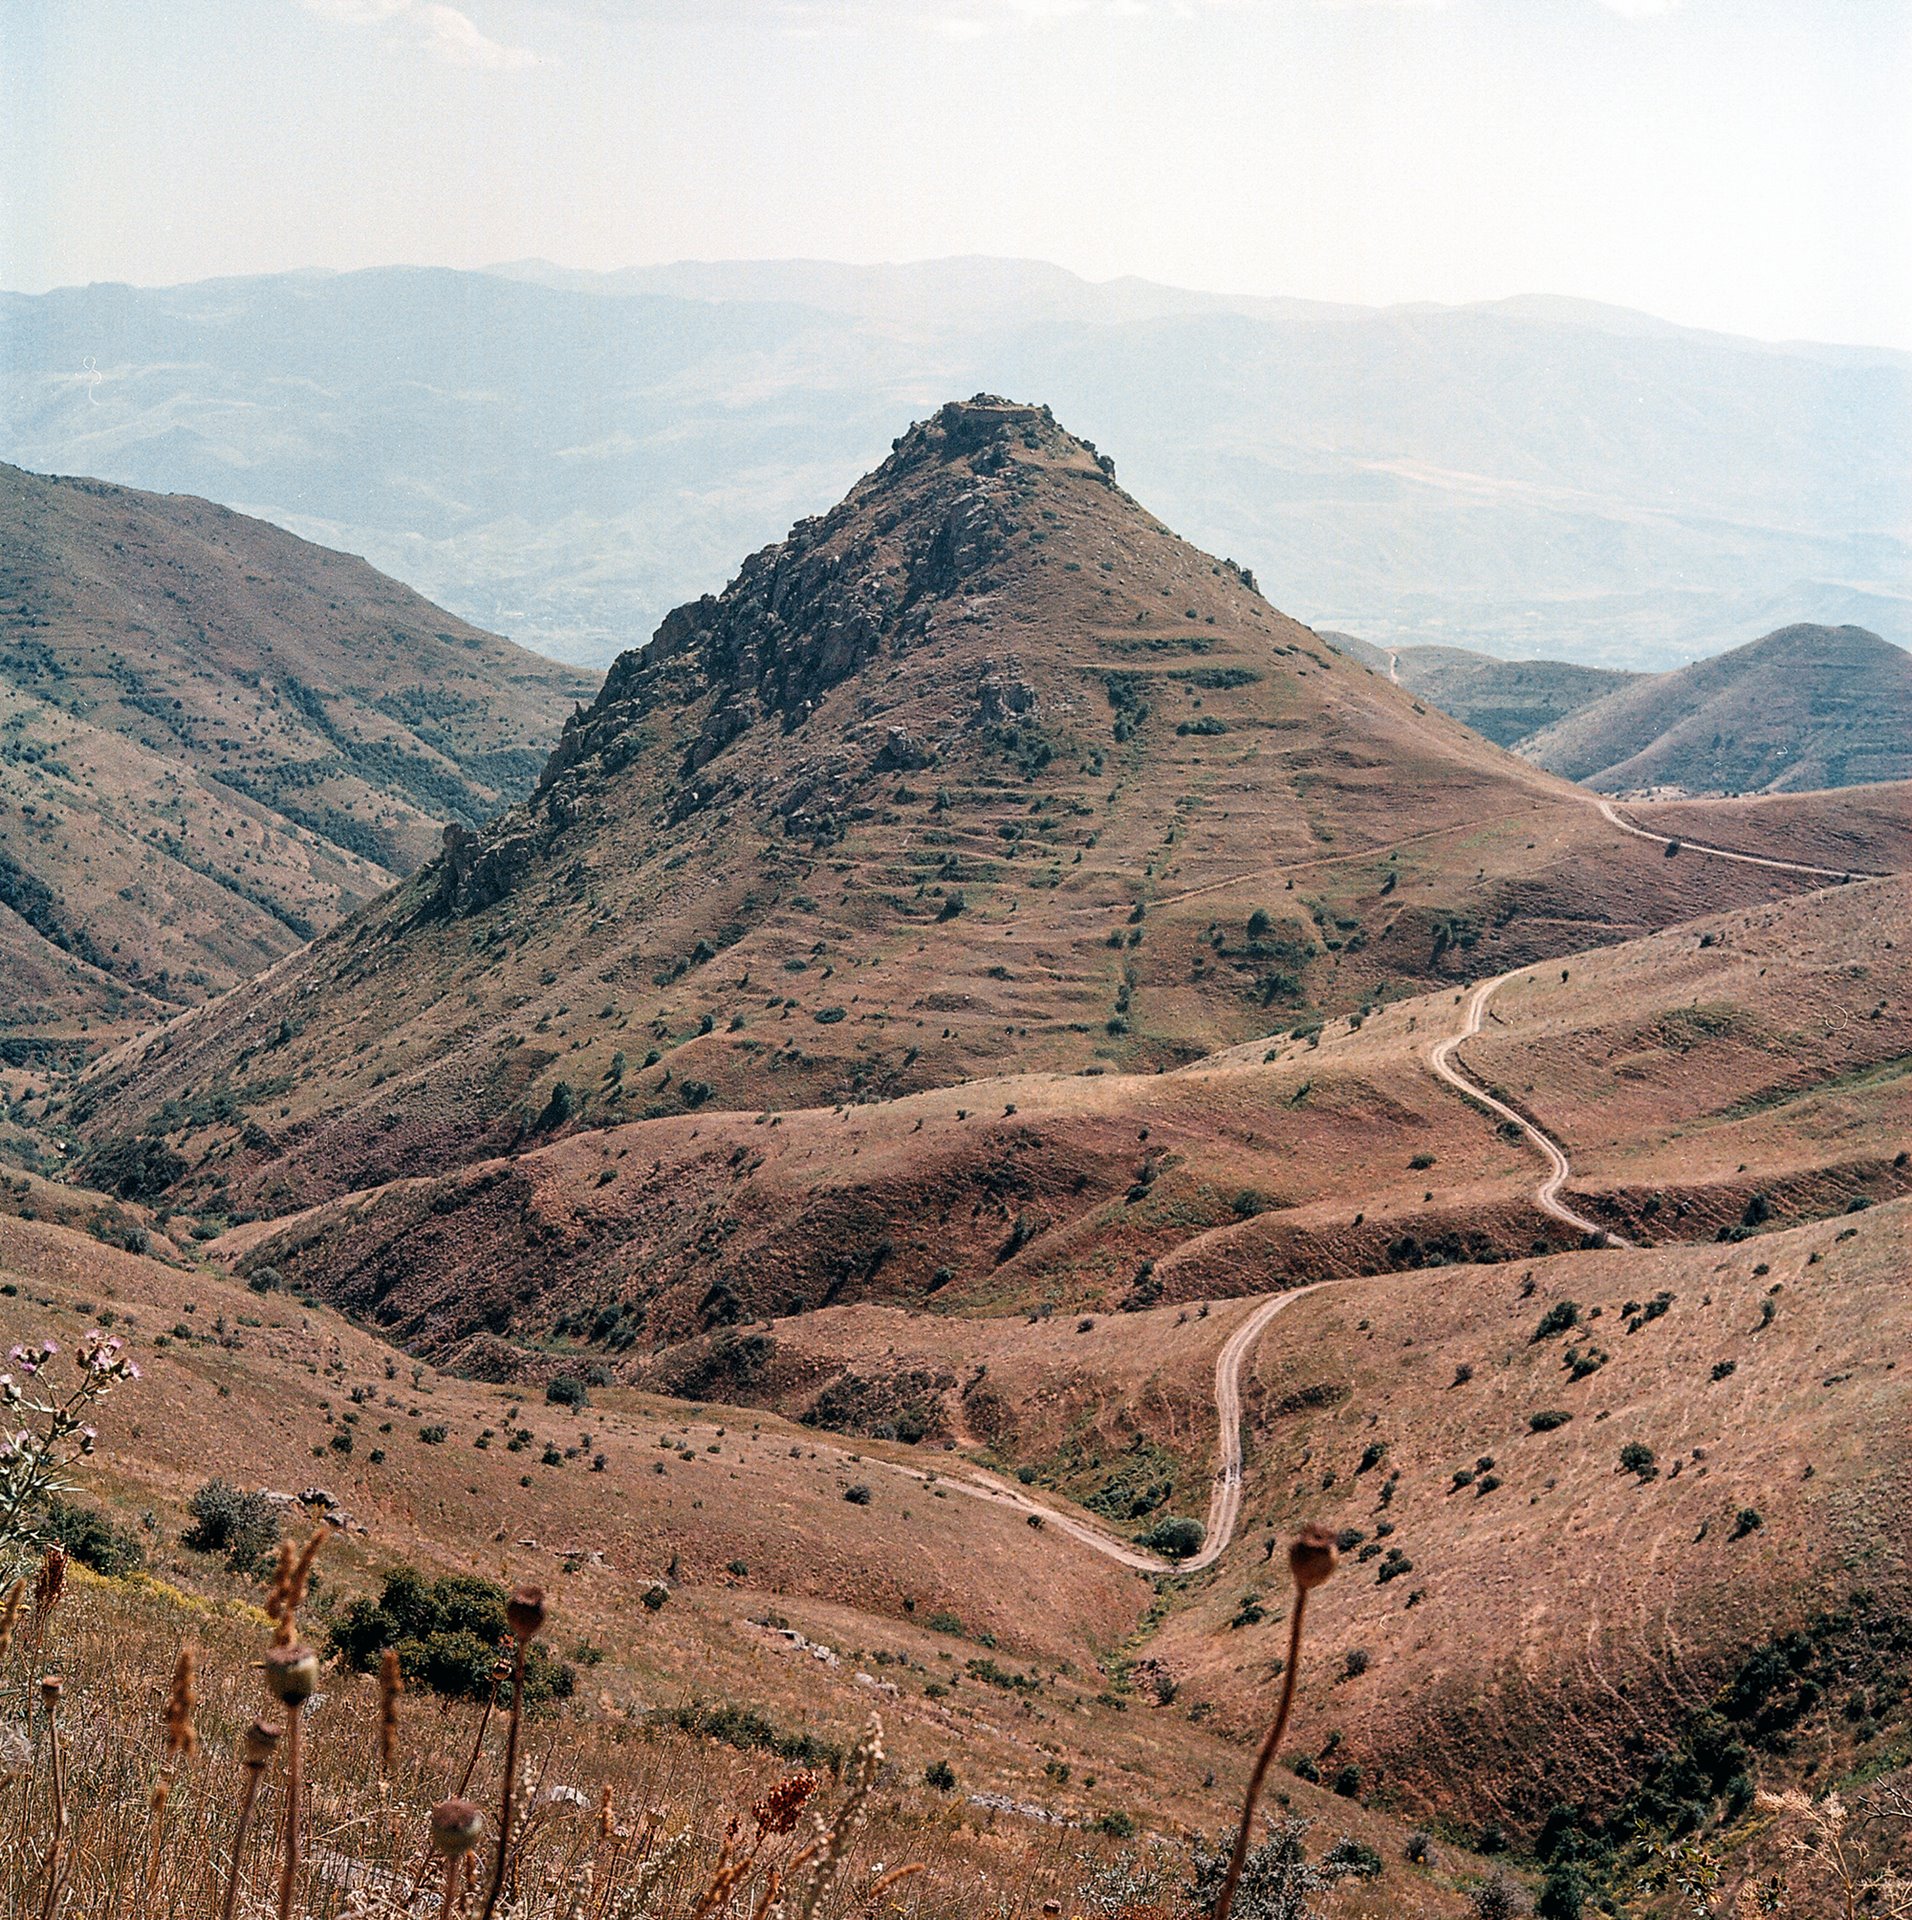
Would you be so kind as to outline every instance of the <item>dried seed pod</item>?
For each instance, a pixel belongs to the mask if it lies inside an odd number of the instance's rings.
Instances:
[[[1291,1545],[1289,1555],[1291,1576],[1297,1589],[1304,1593],[1324,1583],[1334,1571],[1337,1561],[1337,1551],[1333,1534],[1319,1524],[1311,1524],[1304,1527]]]
[[[440,1802],[432,1808],[430,1816],[431,1843],[437,1853],[447,1858],[458,1858],[472,1851],[482,1839],[485,1825],[484,1815],[476,1805],[464,1799],[452,1798]]]
[[[543,1628],[546,1612],[545,1593],[542,1587],[533,1585],[515,1588],[506,1602],[506,1622],[517,1642],[525,1643],[535,1638]]]
[[[405,1690],[396,1648],[387,1647],[382,1656],[379,1675],[380,1704],[379,1715],[379,1769],[382,1776],[390,1774],[395,1757],[398,1726],[398,1700]]]
[[[280,1702],[291,1708],[300,1707],[316,1691],[320,1677],[320,1665],[317,1655],[311,1648],[301,1645],[270,1647],[264,1657],[263,1666],[267,1687]]]
[[[166,1754],[169,1760],[180,1755],[190,1758],[197,1751],[198,1742],[194,1719],[197,1697],[195,1687],[195,1659],[192,1647],[184,1647],[178,1655],[165,1709]]]
[[[57,1707],[63,1692],[64,1684],[62,1676],[55,1674],[49,1674],[43,1677],[40,1690],[43,1704],[50,1713]]]
[[[242,1736],[241,1755],[242,1763],[245,1767],[256,1770],[264,1768],[270,1761],[281,1737],[282,1729],[276,1724],[263,1720],[254,1720]]]

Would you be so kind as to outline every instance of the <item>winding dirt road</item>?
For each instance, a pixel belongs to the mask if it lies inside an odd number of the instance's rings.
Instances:
[[[1123,1565],[1151,1573],[1199,1571],[1214,1564],[1230,1544],[1239,1521],[1243,1482],[1241,1379],[1244,1364],[1268,1322],[1295,1301],[1337,1281],[1302,1286],[1261,1300],[1228,1335],[1217,1355],[1214,1372],[1220,1455],[1212,1486],[1202,1549],[1185,1559],[1173,1560],[1137,1547],[1092,1522],[1039,1501],[1015,1485],[977,1468],[966,1474],[936,1476],[939,1486],[1021,1510]],[[925,1481],[930,1477],[910,1468],[897,1469]]]
[[[1173,1561],[1139,1548],[1085,1518],[1050,1507],[1014,1485],[976,1468],[965,1474],[939,1476],[939,1484],[972,1497],[1012,1506],[1124,1565],[1148,1573],[1200,1571],[1216,1563],[1231,1543],[1240,1519],[1244,1465],[1241,1377],[1246,1362],[1267,1325],[1293,1302],[1341,1281],[1324,1281],[1266,1297],[1231,1331],[1216,1356],[1215,1381],[1219,1457],[1213,1480],[1202,1549],[1185,1560]],[[1567,1152],[1552,1136],[1474,1079],[1453,1057],[1461,1043],[1480,1032],[1493,995],[1527,969],[1515,969],[1476,984],[1468,994],[1461,1028],[1433,1045],[1426,1056],[1429,1067],[1448,1086],[1518,1129],[1546,1161],[1547,1173],[1533,1196],[1542,1211],[1609,1246],[1626,1247],[1635,1244],[1568,1206],[1560,1196],[1572,1172]],[[1626,819],[1609,800],[1590,800],[1611,825],[1629,835],[1692,853],[1841,884],[1880,876],[1739,852],[1655,832]],[[1190,890],[1197,894],[1236,883],[1229,880]],[[929,1478],[911,1468],[898,1469],[914,1478]]]
[[[1679,839],[1644,828],[1624,817],[1609,800],[1597,799],[1593,803],[1608,822],[1623,832],[1668,847],[1677,845],[1683,850],[1712,857],[1773,870],[1798,873],[1838,883],[1884,876],[1850,869],[1834,869],[1772,857],[1752,855],[1685,839]]]
[[[1535,1192],[1536,1203],[1547,1214],[1613,1246],[1629,1246],[1634,1244],[1569,1207],[1559,1197],[1572,1169],[1566,1152],[1548,1133],[1497,1097],[1454,1062],[1453,1054],[1462,1041],[1479,1034],[1489,1001],[1500,988],[1526,969],[1517,969],[1477,984],[1469,997],[1461,1030],[1433,1045],[1426,1058],[1435,1075],[1473,1101],[1515,1126],[1546,1159],[1550,1171]]]

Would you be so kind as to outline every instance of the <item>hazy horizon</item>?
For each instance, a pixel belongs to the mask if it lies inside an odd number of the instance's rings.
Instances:
[[[1645,308],[1537,287],[1471,300],[1408,299],[1380,302],[1330,300],[1282,292],[1264,292],[1164,281],[1140,274],[1085,275],[1057,261],[1028,256],[972,253],[899,258],[854,259],[816,255],[695,256],[629,261],[610,266],[587,266],[534,254],[458,267],[422,260],[397,260],[346,266],[317,261],[254,273],[210,274],[178,280],[138,281],[112,278],[65,282],[39,289],[0,284],[0,293],[29,298],[115,285],[156,293],[231,280],[345,276],[386,272],[431,271],[511,276],[538,269],[586,280],[687,270],[822,268],[877,273],[971,265],[1010,266],[1062,273],[1095,292],[1127,285],[1246,305],[1263,303],[1367,313],[1453,312],[1557,303],[1562,309],[1602,310],[1685,332],[1711,333],[1760,345],[1836,347],[1858,352],[1912,353],[1912,348],[1877,340],[1833,340],[1807,335],[1762,335],[1691,324]]]
[[[190,0],[159,13],[118,0],[0,0],[0,283],[27,293],[107,281],[157,287],[260,273],[412,265],[472,269],[537,258],[592,272],[687,261],[920,261],[977,256],[1054,262],[1094,283],[1127,277],[1246,298],[1465,306],[1538,293],[1605,304],[1742,337],[1912,349],[1912,17],[1880,0],[913,0],[465,0]]]

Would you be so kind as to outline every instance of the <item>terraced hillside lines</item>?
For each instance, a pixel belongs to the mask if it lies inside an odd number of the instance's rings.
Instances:
[[[1576,790],[1423,706],[1271,608],[1241,569],[1179,541],[1115,484],[1111,462],[1038,409],[983,396],[922,421],[833,511],[750,558],[724,592],[678,609],[569,725],[531,800],[478,831],[454,831],[443,858],[273,974],[116,1056],[87,1079],[67,1115],[97,1150],[175,1169],[172,1199],[217,1213],[282,1214],[416,1171],[491,1161],[558,1136],[638,1122],[879,1102],[1006,1074],[1156,1075],[1287,1022],[1297,1028],[1392,997],[1771,897],[1804,877],[1739,864],[1661,859],[1646,841],[1613,833]],[[171,1159],[132,1145],[157,1130]]]
[[[438,850],[447,822],[476,823],[528,789],[569,707],[592,691],[596,677],[540,659],[455,618],[357,560],[203,501],[0,467],[0,959],[17,990],[0,1007],[0,1033],[74,1037],[89,1017],[144,1024],[250,977],[376,895]]]

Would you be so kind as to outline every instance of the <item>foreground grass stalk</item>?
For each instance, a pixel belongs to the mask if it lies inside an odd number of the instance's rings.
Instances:
[[[278,1920],[292,1920],[300,1862],[302,1830],[302,1713],[295,1711],[289,1716],[287,1734],[286,1797],[284,1845],[278,1900]]]
[[[378,1770],[381,1783],[389,1782],[395,1761],[398,1729],[398,1701],[404,1690],[398,1654],[395,1648],[387,1647],[382,1656],[379,1675],[380,1701],[379,1722]]]
[[[1233,1852],[1213,1910],[1213,1920],[1227,1920],[1251,1844],[1254,1817],[1267,1774],[1285,1734],[1295,1693],[1308,1595],[1332,1574],[1337,1556],[1333,1537],[1325,1528],[1313,1525],[1303,1529],[1290,1548],[1289,1563],[1295,1590],[1286,1661],[1276,1715],[1258,1753],[1248,1784]]]
[[[266,1721],[254,1721],[245,1734],[242,1749],[242,1766],[245,1778],[235,1831],[230,1871],[221,1911],[221,1920],[233,1920],[244,1859],[244,1852],[255,1808],[261,1778],[280,1737],[280,1728]]]
[[[305,1708],[319,1681],[319,1663],[315,1652],[299,1644],[271,1647],[263,1664],[268,1687],[286,1710],[286,1796],[284,1842],[278,1900],[279,1920],[292,1920],[300,1862],[303,1822],[303,1721]]]
[[[491,1920],[502,1892],[508,1864],[526,1671],[529,1645],[545,1621],[545,1597],[542,1587],[524,1587],[514,1590],[507,1603],[506,1616],[514,1644],[511,1699],[509,1712],[496,1854],[480,1920]]]
[[[157,1884],[161,1864],[166,1811],[179,1763],[197,1752],[198,1741],[193,1716],[197,1701],[195,1686],[195,1657],[192,1647],[184,1647],[178,1655],[165,1709],[165,1759],[150,1798],[150,1848],[146,1878],[149,1888]]]
[[[47,1675],[40,1685],[46,1713],[49,1740],[52,1807],[52,1824],[45,1862],[46,1889],[41,1910],[42,1920],[49,1920],[54,1909],[62,1871],[67,1820],[63,1750],[61,1746],[57,1711],[63,1687],[61,1676]]]
[[[430,1846],[432,1851],[444,1860],[444,1880],[440,1906],[440,1920],[452,1920],[471,1852],[482,1836],[483,1815],[475,1805],[460,1798],[450,1798],[432,1808],[430,1820]]]

